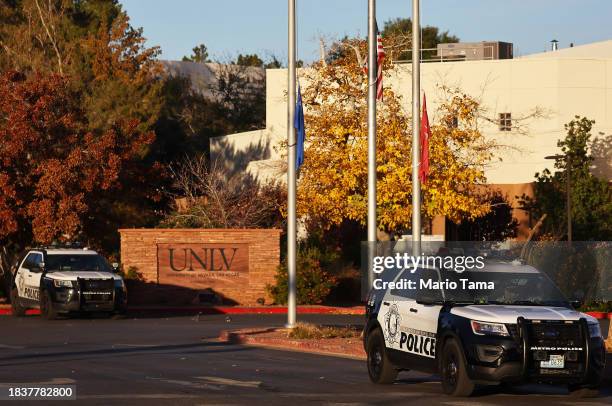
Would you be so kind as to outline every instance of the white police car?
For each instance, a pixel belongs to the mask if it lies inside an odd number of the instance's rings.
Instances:
[[[367,366],[371,381],[382,384],[393,382],[400,370],[414,370],[440,374],[444,393],[455,396],[469,396],[478,384],[485,385],[528,381],[567,384],[570,391],[584,394],[596,392],[603,375],[605,366],[605,348],[598,321],[593,317],[576,311],[546,275],[529,266],[513,263],[488,264],[483,270],[459,273],[427,267],[404,269],[386,283],[377,282],[381,290],[371,289],[366,306],[366,325],[364,329],[364,346],[367,353]]]
[[[27,250],[14,266],[11,299],[13,315],[20,317],[29,309],[39,308],[43,317],[53,320],[60,314],[87,312],[104,312],[120,314],[126,312],[127,300],[127,292],[123,279],[116,273],[116,266],[111,267],[103,257],[94,251],[86,249],[49,247],[44,247]]]

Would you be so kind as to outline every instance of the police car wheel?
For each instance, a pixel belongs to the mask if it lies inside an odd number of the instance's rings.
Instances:
[[[53,320],[57,318],[57,313],[53,307],[53,304],[49,292],[45,291],[41,293],[40,305],[41,315],[45,318],[49,320]]]
[[[391,384],[397,376],[398,372],[389,360],[385,350],[384,338],[380,329],[374,329],[369,335],[367,342],[367,360],[368,372],[371,382],[379,384]]]
[[[17,317],[21,317],[25,316],[26,309],[22,306],[21,305],[16,286],[15,288],[11,289],[11,304],[12,312],[13,316]]]
[[[463,356],[463,352],[457,341],[453,339],[450,339],[445,342],[442,352],[441,365],[442,385],[444,393],[453,396],[462,397],[466,397],[471,395],[475,387],[474,383],[472,382],[467,374],[466,364]]]

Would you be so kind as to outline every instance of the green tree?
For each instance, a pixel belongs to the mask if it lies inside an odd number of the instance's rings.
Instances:
[[[239,54],[235,62],[236,65],[244,66],[263,67],[264,63],[262,59],[256,54]]]
[[[184,61],[187,61],[199,63],[203,63],[210,62],[209,58],[209,54],[206,45],[200,44],[191,50],[193,52],[191,56],[185,56],[181,59]]]
[[[567,215],[566,204],[567,178],[569,173],[571,184],[571,200],[572,232],[573,240],[583,241],[594,240],[606,241],[612,239],[612,190],[607,180],[597,178],[591,172],[593,158],[588,148],[590,141],[592,128],[594,121],[584,117],[577,116],[564,126],[568,134],[563,140],[559,140],[557,144],[562,153],[555,161],[555,173],[546,168],[542,173],[535,173],[534,198],[524,195],[520,197],[521,205],[537,217],[548,214],[542,227],[542,232],[549,235],[554,239],[561,239],[567,237]]]
[[[267,69],[277,69],[282,68],[282,64],[277,58],[274,54],[270,59],[264,66]]]
[[[406,60],[411,58],[410,52],[403,49],[408,49],[412,33],[412,22],[410,18],[398,18],[385,21],[382,33],[383,37],[393,37],[406,39],[402,42],[407,45],[400,51],[393,54],[393,60]],[[454,43],[459,42],[459,38],[451,34],[447,31],[441,31],[438,27],[432,26],[423,26],[421,36],[423,49],[434,48],[441,43]],[[422,53],[424,59],[433,57],[436,53],[435,51],[426,51]]]

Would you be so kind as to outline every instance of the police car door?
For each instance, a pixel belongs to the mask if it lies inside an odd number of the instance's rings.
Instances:
[[[42,275],[43,256],[41,252],[31,252],[26,257],[19,268],[16,281],[18,292],[20,297],[34,302],[38,302],[39,296],[40,283]]]
[[[386,340],[387,346],[401,353],[400,359],[394,359],[395,362],[406,367],[424,370],[435,370],[436,342],[439,315],[441,308],[442,292],[438,289],[422,289],[421,280],[426,281],[439,282],[439,274],[436,270],[428,269],[418,269],[413,272],[409,269],[401,273],[396,282],[404,279],[413,285],[392,289],[387,297],[389,310],[385,318],[386,323],[395,323],[397,327],[386,328],[385,338],[395,331],[394,336],[390,340]]]

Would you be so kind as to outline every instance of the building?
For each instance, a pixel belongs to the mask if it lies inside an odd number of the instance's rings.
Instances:
[[[552,166],[552,162],[545,160],[546,156],[558,153],[557,141],[565,137],[564,124],[578,115],[585,116],[596,121],[592,134],[612,135],[612,40],[510,59],[493,59],[422,63],[422,88],[427,95],[430,120],[435,123],[439,100],[438,85],[457,86],[467,93],[480,98],[490,120],[481,127],[486,137],[493,137],[519,149],[501,151],[498,157],[485,171],[489,185],[505,194],[513,208],[513,215],[520,223],[519,238],[526,238],[531,220],[526,212],[518,208],[515,196],[531,193],[534,174]],[[235,156],[234,165],[263,180],[282,177],[285,165],[278,150],[273,149],[287,136],[287,108],[286,99],[287,71],[283,69],[266,70],[266,129],[218,137],[211,141],[211,158]],[[411,89],[410,65],[398,64],[390,78],[385,78],[385,86],[390,86],[406,100],[406,110],[410,111]],[[596,157],[594,174],[608,180],[612,179],[612,152]],[[545,113],[545,117],[524,120],[537,107]],[[445,234],[444,223],[438,222],[433,232]]]

